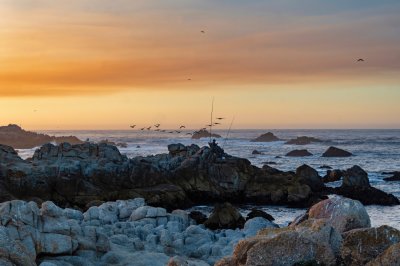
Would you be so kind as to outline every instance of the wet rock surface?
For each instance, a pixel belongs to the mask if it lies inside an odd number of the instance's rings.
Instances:
[[[193,139],[210,138],[210,137],[213,138],[220,138],[222,137],[218,134],[213,133],[212,132],[210,136],[210,132],[204,129],[201,129],[201,130],[194,132],[194,133],[191,138]]]

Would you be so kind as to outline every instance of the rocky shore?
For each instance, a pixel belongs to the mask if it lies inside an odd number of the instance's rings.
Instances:
[[[71,145],[67,143],[57,145],[47,144],[36,150],[32,158],[25,160],[21,159],[12,147],[0,145],[0,201],[19,199],[34,201],[39,204],[48,200],[54,201],[57,205],[85,210],[91,206],[101,204],[102,202],[140,197],[145,198],[149,204],[170,210],[198,205],[225,201],[236,203],[268,204],[298,207],[308,207],[325,198],[327,194],[333,193],[360,200],[364,204],[377,204],[390,205],[399,204],[398,198],[370,186],[367,175],[359,166],[346,171],[341,188],[327,188],[315,169],[308,166],[301,166],[294,172],[284,172],[266,165],[261,168],[252,165],[248,160],[228,155],[219,146],[201,147],[195,145],[185,146],[181,144],[172,144],[168,146],[169,153],[130,159],[120,153],[116,147],[106,143],[96,144],[87,142],[82,144]]]
[[[371,228],[368,214],[360,202],[340,197],[335,197],[323,201],[313,206],[303,215],[297,218],[287,227],[280,228],[272,222],[262,217],[251,218],[242,224],[243,228],[210,230],[203,225],[199,225],[191,218],[189,213],[183,210],[176,210],[169,212],[164,208],[148,206],[142,198],[104,203],[90,208],[85,212],[68,208],[62,209],[50,201],[43,202],[40,207],[36,203],[17,200],[0,203],[0,265],[38,265],[43,266],[70,265],[132,265],[136,266],[153,265],[195,265],[199,266],[212,265],[226,266],[241,265],[399,265],[400,231],[388,226]]]

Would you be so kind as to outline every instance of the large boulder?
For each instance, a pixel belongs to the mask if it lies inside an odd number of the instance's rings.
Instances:
[[[358,201],[336,196],[337,197],[330,198],[320,202],[311,207],[306,214],[298,218],[293,222],[291,226],[295,226],[308,219],[325,219],[327,223],[341,233],[354,229],[361,228],[369,228],[371,224],[369,216],[364,206]]]
[[[263,134],[256,138],[250,141],[253,142],[270,142],[277,141],[281,140],[277,137],[271,132],[266,132],[268,133]]]
[[[384,225],[377,228],[371,228],[355,229],[347,232],[343,234],[343,243],[341,249],[341,257],[343,262],[347,265],[364,265],[370,261],[376,258],[384,251],[392,245],[400,242],[400,231],[393,228],[389,226]]]
[[[305,136],[301,136],[294,139],[292,139],[286,142],[285,144],[300,145],[305,145],[318,142],[322,142],[322,141],[316,138],[312,137]]]
[[[231,204],[227,202],[222,204],[216,204],[213,211],[209,217],[204,223],[205,226],[213,230],[218,229],[230,229],[243,228],[245,220],[236,208],[231,205]]]
[[[304,164],[296,169],[296,176],[300,177],[302,181],[306,184],[313,190],[317,191],[323,189],[325,186],[321,178],[316,170],[309,166]]]
[[[353,155],[353,154],[349,152],[342,149],[341,149],[334,147],[330,146],[323,154],[322,157],[349,157]]]
[[[220,266],[262,265],[337,265],[336,258],[339,253],[340,246],[342,239],[340,234],[323,220],[310,220],[293,228],[282,228],[278,229],[274,228],[266,229],[261,230],[258,235],[252,238],[242,240],[236,246],[232,256],[223,259],[215,265]]]
[[[301,150],[294,150],[289,152],[284,156],[291,157],[303,157],[312,156],[313,154],[308,151],[309,150],[303,149]]]

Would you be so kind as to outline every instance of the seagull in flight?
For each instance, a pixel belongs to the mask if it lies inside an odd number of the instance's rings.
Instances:
[[[226,119],[222,117],[219,117],[215,119],[220,120]]]
[[[150,126],[146,129],[149,130],[151,129],[151,126]]]
[[[157,128],[159,128],[160,124],[155,124],[154,126]]]
[[[142,131],[146,128],[142,128],[139,130],[143,130]]]
[[[199,31],[204,34],[205,34],[205,31],[203,30]]]
[[[136,125],[132,125],[129,127],[134,128],[135,128]]]
[[[356,61],[359,62],[363,62],[366,61],[362,58],[360,58]]]
[[[185,128],[185,127],[186,126],[182,125],[181,124],[180,129]]]

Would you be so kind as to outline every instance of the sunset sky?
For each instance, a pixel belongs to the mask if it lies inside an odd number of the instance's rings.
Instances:
[[[127,129],[130,124],[147,125],[159,123],[172,128],[182,123],[196,129],[208,123],[212,97],[215,99],[215,114],[230,119],[235,116],[234,128],[400,128],[400,0],[338,0],[334,1],[310,0],[264,0],[159,0],[0,0],[0,124],[17,123],[28,129]],[[357,62],[357,58],[364,58],[366,62]]]

